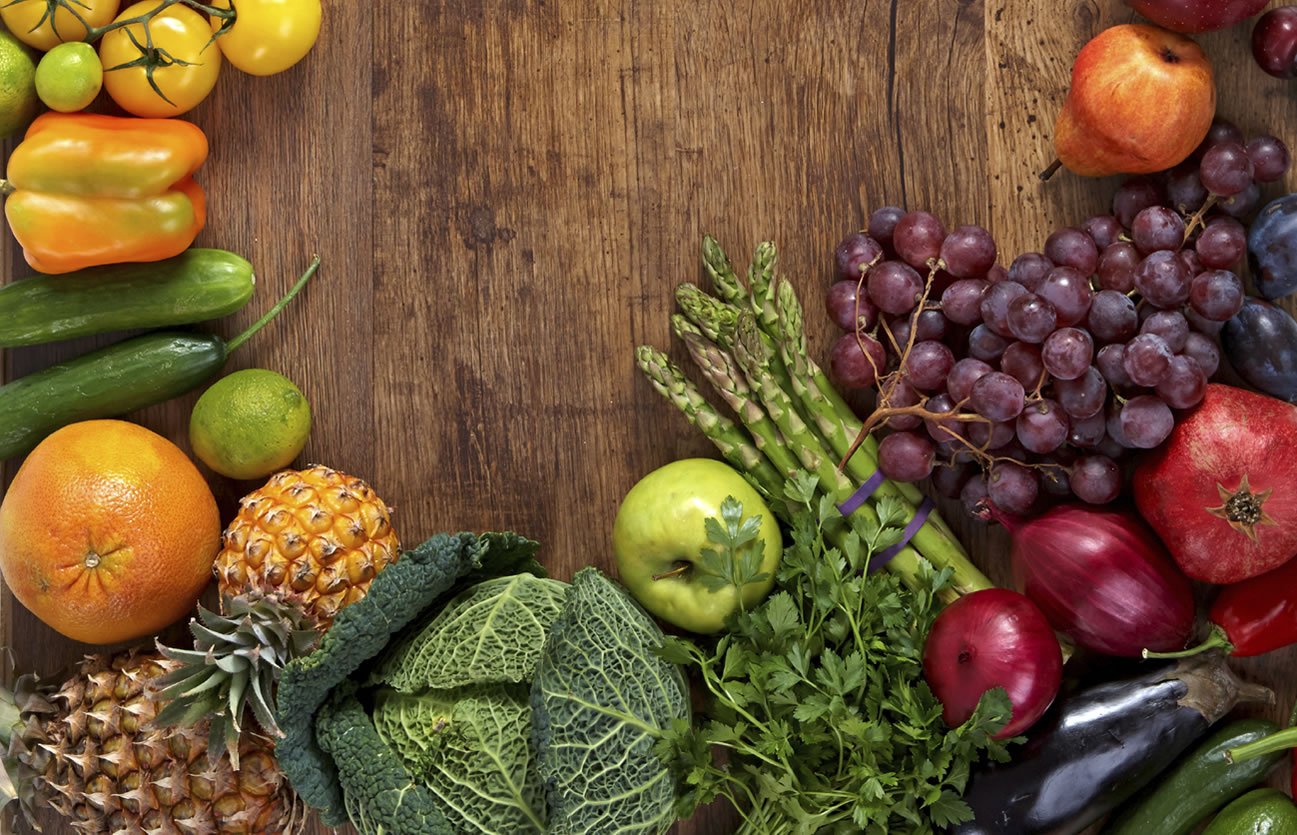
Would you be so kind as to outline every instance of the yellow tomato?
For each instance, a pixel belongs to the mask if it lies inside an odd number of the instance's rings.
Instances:
[[[86,24],[92,27],[103,26],[110,22],[118,11],[120,0],[84,0],[70,5],[62,5],[53,0],[19,0],[11,5],[5,0],[0,0],[0,15],[6,27],[19,39],[38,50],[47,51],[62,42],[85,40],[88,31]],[[56,10],[50,15],[52,5]]]
[[[309,52],[319,36],[322,15],[321,0],[233,0],[236,17],[233,26],[218,38],[217,42],[225,56],[235,67],[249,74],[263,76],[275,74],[293,66]],[[212,0],[211,5],[218,9],[230,9],[232,0]],[[219,31],[224,21],[213,15],[211,22],[212,32]]]
[[[207,19],[189,7],[177,4],[169,7],[150,20],[149,25],[154,55],[146,55],[139,45],[147,44],[143,23],[137,23],[111,31],[102,38],[100,56],[104,69],[104,86],[115,102],[128,112],[140,117],[170,117],[186,113],[207,97],[216,83],[222,62],[220,49],[208,46],[211,34]],[[144,0],[125,9],[117,20],[138,17],[156,8],[162,0]],[[145,66],[126,66],[146,57],[161,64],[152,71],[153,80],[165,96],[160,96],[151,85]]]

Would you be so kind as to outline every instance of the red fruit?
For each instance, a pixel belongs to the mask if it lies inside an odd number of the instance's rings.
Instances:
[[[1260,13],[1267,6],[1268,0],[1127,0],[1128,5],[1147,18],[1160,25],[1178,32],[1195,33],[1210,31],[1227,27]]]
[[[1052,703],[1061,683],[1062,663],[1060,647],[1047,619],[1027,597],[1006,589],[981,590],[960,598],[938,614],[924,647],[924,676],[943,706],[943,720],[953,728],[970,718],[985,691],[999,687],[1006,690],[1013,708],[1011,721],[995,736],[1002,739],[1018,735],[1033,725]]]
[[[1218,584],[1236,583],[1281,566],[1297,552],[1297,407],[1279,400],[1224,385],[1209,384],[1202,404],[1179,423],[1163,446],[1140,464],[1134,476],[1135,499],[1140,513],[1156,531],[1186,574],[1195,579]]]

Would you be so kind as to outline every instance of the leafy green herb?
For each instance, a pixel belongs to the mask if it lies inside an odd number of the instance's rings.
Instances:
[[[699,580],[707,590],[715,592],[732,586],[740,589],[747,585],[767,582],[770,574],[761,570],[765,542],[757,538],[763,521],[759,514],[744,518],[741,502],[728,495],[721,505],[721,519],[708,518],[705,523],[708,541],[718,547],[701,549],[698,571]]]
[[[709,647],[668,637],[660,653],[666,660],[686,665],[709,695],[705,718],[699,725],[677,720],[657,749],[676,766],[684,792],[677,811],[683,816],[718,796],[730,799],[744,816],[743,833],[930,833],[973,816],[961,798],[972,763],[983,756],[1007,760],[1006,743],[990,739],[1010,719],[1011,705],[1002,689],[986,693],[973,717],[958,729],[944,726],[941,707],[922,677],[922,646],[941,604],[939,594],[950,580],[950,569],[936,572],[925,562],[912,589],[887,572],[865,573],[871,555],[900,541],[907,515],[898,501],[877,502],[879,524],[862,531],[848,529],[831,501],[818,498],[814,477],[791,478],[786,489],[789,506],[795,509],[792,539],[778,571],[776,591],[757,608],[739,614],[732,630]],[[733,534],[731,521],[724,518],[713,527]]]

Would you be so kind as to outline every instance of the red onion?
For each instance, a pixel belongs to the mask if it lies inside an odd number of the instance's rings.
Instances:
[[[970,719],[982,695],[991,688],[1004,687],[1012,706],[1012,718],[996,738],[1014,737],[1031,727],[1050,706],[1060,687],[1062,671],[1061,647],[1048,621],[1033,602],[1018,592],[995,588],[970,593],[951,604],[937,616],[924,647],[924,675],[943,707],[943,720],[953,728]]]
[[[1134,514],[1065,504],[1024,522],[995,515],[1013,534],[1012,562],[1016,586],[1038,605],[1053,627],[1073,639],[1078,645],[1108,655],[1139,658],[1144,647],[1158,651],[1181,650],[1189,638],[1196,619],[1189,580],[1179,571],[1156,536]]]

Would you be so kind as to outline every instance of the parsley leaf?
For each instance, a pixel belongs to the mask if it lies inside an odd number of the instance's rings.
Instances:
[[[707,541],[716,547],[702,548],[697,569],[699,580],[708,591],[717,592],[731,586],[740,589],[747,585],[763,583],[770,579],[769,573],[761,570],[765,542],[758,538],[762,522],[760,514],[744,518],[742,504],[732,496],[727,496],[721,506],[721,518],[708,518],[705,522]]]

